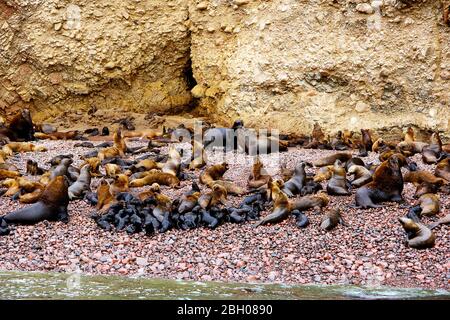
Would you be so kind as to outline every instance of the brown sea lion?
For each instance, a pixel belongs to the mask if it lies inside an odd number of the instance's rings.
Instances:
[[[293,174],[292,178],[285,182],[282,188],[281,189],[288,197],[292,197],[295,195],[300,194],[303,187],[305,186],[306,182],[306,174],[305,170],[306,164],[305,162],[300,162],[296,167],[294,171],[294,176]]]
[[[74,140],[78,138],[80,133],[78,130],[72,130],[74,131],[60,132],[53,132],[45,134],[48,138],[46,139],[57,140]],[[39,135],[35,134],[36,137],[40,139],[44,139],[43,136],[44,135]]]
[[[93,158],[88,158],[83,161],[85,161],[84,163],[89,165],[91,169],[91,176],[96,177],[101,176],[101,174],[99,170],[101,162],[99,158],[97,157],[91,157]]]
[[[333,165],[328,166],[320,167],[313,179],[314,182],[320,182],[328,180],[332,177],[333,171]]]
[[[354,175],[354,177],[351,183],[351,185],[357,188],[358,188],[372,181],[372,175],[370,171],[365,167],[360,165],[352,165],[348,170],[348,174],[350,175]]]
[[[267,174],[263,168],[264,167],[262,162],[261,162],[259,157],[257,156],[253,164],[251,173],[249,176],[248,181],[247,183],[249,188],[257,188],[262,187],[262,186],[267,184],[271,176]]]
[[[439,190],[441,186],[442,185],[437,184],[433,184],[425,182],[422,182],[421,184],[417,186],[414,196],[414,198],[418,198],[425,194],[430,193],[436,194]]]
[[[361,129],[361,136],[362,144],[364,147],[366,151],[372,151],[373,142],[372,139],[369,129]]]
[[[99,151],[97,156],[99,159],[101,161],[112,158],[117,157],[123,157],[124,155],[124,154],[121,150],[116,147],[112,146],[114,147],[110,147],[102,149]]]
[[[0,169],[0,180],[6,179],[9,178],[15,178],[21,176],[21,174],[20,173],[16,171],[12,171],[8,170]]]
[[[113,195],[111,194],[110,189],[110,184],[105,179],[101,179],[99,184],[97,188],[97,197],[98,201],[96,207],[100,214],[106,212],[110,209],[109,208],[114,201],[115,200]]]
[[[440,158],[442,150],[442,143],[439,134],[439,132],[434,132],[431,137],[431,143],[427,146],[425,146],[422,150],[422,158],[424,163],[429,164],[433,164],[437,163],[439,158]]]
[[[113,178],[113,182],[110,186],[110,191],[113,196],[115,196],[119,193],[124,192],[129,192],[129,181],[128,177],[124,174],[118,174]]]
[[[38,201],[31,205],[8,214],[3,217],[7,223],[32,224],[45,220],[52,221],[60,221],[67,222],[69,217],[68,215],[67,208],[69,202],[68,193],[68,182],[66,177],[58,176],[51,180],[42,193]]]
[[[440,210],[440,200],[439,196],[435,194],[429,193],[430,194],[425,194],[420,197],[419,199],[419,203],[422,210],[420,215],[427,216],[432,216],[438,214]]]
[[[446,158],[437,163],[435,170],[435,176],[447,180],[445,181],[450,182],[450,158]]]
[[[355,197],[357,207],[364,208],[378,208],[384,206],[375,203],[386,201],[393,201],[398,202],[402,201],[403,181],[400,164],[397,155],[393,155],[387,160],[382,163],[375,171],[372,177],[373,181],[357,189]]]
[[[408,127],[404,136],[403,142],[404,141],[410,143],[415,141],[415,135],[414,131],[412,127]]]
[[[280,166],[280,173],[279,173],[282,178],[283,181],[288,181],[291,177],[292,179],[293,173],[294,175],[294,170],[286,167],[286,163],[284,162],[282,162]]]
[[[213,185],[219,185],[225,188],[226,189],[228,194],[239,195],[243,195],[247,193],[244,189],[240,187],[233,182],[231,181],[220,180],[216,180],[208,184],[208,187],[212,188]]]
[[[321,167],[330,165],[334,165],[337,159],[338,160],[345,162],[352,158],[352,153],[340,152],[320,159],[314,162],[313,161],[313,165],[317,167]]]
[[[201,142],[202,141],[197,141],[196,139],[192,139],[192,154],[191,161],[189,165],[189,169],[193,170],[195,169],[199,169],[205,166],[207,162],[207,155]]]
[[[221,204],[226,205],[227,195],[228,194],[226,189],[222,186],[215,184],[212,187],[212,191],[206,194],[201,195],[198,199],[198,204],[204,209],[208,209],[214,206]]]
[[[329,181],[327,185],[327,193],[330,195],[341,196],[350,195],[349,186],[350,184],[346,178],[346,172],[343,164],[340,160],[336,160],[333,167],[332,171],[333,171],[332,177]]]
[[[138,179],[132,180],[129,185],[131,187],[141,187],[146,185],[150,185],[154,183],[158,183],[160,185],[165,185],[173,187],[178,187],[180,183],[179,179],[171,174],[158,171],[154,169],[152,169],[145,177]]]
[[[178,207],[178,213],[183,214],[189,212],[191,212],[193,208],[197,205],[201,193],[198,191],[194,192],[189,192],[188,194],[184,194],[181,199],[180,204]]]
[[[162,172],[172,174],[173,176],[177,176],[181,162],[181,157],[180,153],[175,149],[177,148],[171,147],[168,153],[169,157],[167,161],[164,164],[161,170]]]
[[[343,225],[346,225],[340,213],[340,209],[331,209],[326,215],[321,222],[320,227],[322,230],[329,231],[333,229],[340,223]]]
[[[16,113],[15,113],[12,119],[8,120],[6,126],[0,126],[0,139],[1,141],[3,137],[11,141],[30,141],[34,140],[34,127],[29,109],[23,109]]]
[[[90,167],[87,163],[80,169],[80,174],[77,180],[68,188],[68,193],[70,201],[71,200],[82,198],[86,192],[91,191],[90,184],[91,186],[91,180]]]
[[[48,150],[45,147],[41,146],[37,146],[31,143],[25,142],[12,142],[3,146],[2,150],[6,155],[11,156],[15,153],[20,152],[20,153],[25,152],[43,152]]]
[[[260,220],[253,226],[256,227],[270,223],[273,224],[281,222],[290,217],[291,207],[290,203],[286,194],[280,190],[278,186],[274,185],[272,187],[272,195],[276,194],[272,211],[273,212]]]
[[[142,192],[138,194],[138,198],[142,201],[146,201],[145,200],[153,197],[154,198],[157,192],[158,194],[161,190],[159,184],[155,183],[153,183],[148,190]]]
[[[421,170],[417,171],[411,172],[407,172],[404,176],[404,181],[407,182],[412,183],[416,186],[417,186],[424,182],[432,184],[436,184],[441,186],[447,182],[444,179],[436,177],[436,176],[429,172]]]
[[[20,203],[29,204],[36,203],[39,199],[42,193],[43,189],[38,189],[38,188],[33,191],[19,196],[19,201]]]
[[[122,172],[122,170],[120,166],[116,164],[108,163],[104,165],[105,169],[105,176],[108,177],[114,177]]]
[[[405,217],[400,217],[399,220],[407,235],[407,241],[408,246],[413,248],[420,249],[431,248],[434,246],[436,237],[434,233],[426,226],[420,222],[416,222],[409,218]]]
[[[292,210],[306,211],[307,210],[313,208],[317,211],[320,211],[322,208],[327,206],[329,202],[329,198],[327,194],[323,192],[316,193],[318,194],[304,196],[299,199],[291,203]]]
[[[214,181],[217,180],[221,179],[224,174],[228,169],[228,165],[226,162],[222,162],[224,163],[214,165],[207,168],[202,173],[199,178],[200,182],[200,183],[208,185]]]
[[[150,171],[150,170],[159,168],[159,167],[156,161],[152,159],[146,159],[139,161],[135,166],[134,164],[134,169],[138,171]]]

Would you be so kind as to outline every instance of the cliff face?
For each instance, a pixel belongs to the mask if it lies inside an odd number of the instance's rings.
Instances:
[[[309,132],[315,120],[331,133],[342,128],[356,129],[363,127],[398,133],[400,127],[412,124],[420,128],[440,129],[448,135],[450,130],[450,27],[444,23],[443,8],[447,1],[365,0],[274,0],[258,1],[242,0],[112,1],[0,0],[0,108],[8,110],[26,105],[31,106],[37,119],[50,121],[64,117],[72,121],[85,119],[88,112],[98,119],[127,112],[144,113],[189,110],[189,105],[197,103],[196,111],[226,125],[236,118],[242,118],[249,126],[278,128],[284,131]]]
[[[14,108],[26,105],[32,108],[35,119],[49,121],[65,118],[64,112],[72,122],[78,120],[88,112],[100,118],[114,113],[123,115],[122,111],[136,112],[157,111],[166,112],[188,104],[191,100],[190,89],[186,80],[185,71],[189,63],[189,31],[185,25],[188,15],[186,1],[166,1],[162,0],[142,1],[129,0],[103,1],[80,0],[74,1],[40,0],[0,0],[0,107]]]

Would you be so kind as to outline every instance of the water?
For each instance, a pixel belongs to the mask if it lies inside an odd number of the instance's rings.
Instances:
[[[0,271],[0,299],[194,299],[333,299],[450,299],[450,292],[445,290],[403,289],[382,287],[376,288],[367,288],[351,286],[326,286],[310,285],[294,286],[275,284],[247,284],[185,281],[107,276],[92,276],[77,274],[49,273],[21,272],[9,272]]]

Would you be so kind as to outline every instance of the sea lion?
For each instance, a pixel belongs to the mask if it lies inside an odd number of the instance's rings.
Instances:
[[[20,203],[29,204],[37,202],[42,194],[43,188],[37,188],[31,192],[24,194],[20,195],[19,197],[19,201]]]
[[[110,187],[109,183],[105,179],[101,179],[99,184],[97,188],[97,204],[96,208],[100,213],[104,213],[108,211],[110,207],[114,200],[114,196],[112,195],[110,191]]]
[[[310,195],[304,196],[297,200],[293,202],[291,206],[293,211],[294,210],[305,211],[312,208],[317,209],[315,210],[320,211],[323,207],[327,206],[329,202],[329,198],[326,193],[322,192],[317,193],[319,194],[314,195]]]
[[[409,143],[414,142],[415,140],[415,134],[413,128],[409,126],[406,131],[403,141]]]
[[[202,209],[208,209],[214,206],[221,204],[225,205],[226,204],[227,194],[228,194],[226,188],[220,185],[216,184],[215,183],[212,187],[212,191],[206,194],[202,195],[198,198],[198,203]]]
[[[378,208],[384,206],[376,204],[377,202],[388,201],[392,201],[399,202],[403,200],[401,195],[403,190],[403,179],[400,164],[397,155],[393,155],[387,160],[382,163],[375,171],[372,177],[373,181],[357,189],[355,197],[356,206],[360,208]]]
[[[120,166],[116,164],[108,163],[104,165],[105,169],[105,176],[108,177],[114,177],[122,172],[122,170]]]
[[[319,123],[315,122],[313,126],[313,129],[311,135],[311,140],[307,145],[306,143],[305,148],[310,148],[314,149],[326,143],[325,135]]]
[[[291,210],[291,206],[288,199],[287,195],[281,191],[279,187],[273,184],[272,189],[272,195],[276,193],[276,196],[273,207],[272,213],[257,222],[253,227],[256,227],[270,223],[273,224],[281,222],[288,218],[290,214]]]
[[[173,147],[171,147],[168,153],[169,157],[165,164],[163,166],[161,170],[164,173],[168,173],[173,175],[177,177],[181,162],[181,156],[179,152]]]
[[[306,174],[305,170],[306,164],[305,162],[301,162],[296,166],[293,177],[286,182],[284,184],[281,190],[289,197],[293,197],[295,195],[300,194],[303,187],[305,186],[306,182]]]
[[[200,140],[202,139],[195,139],[195,136],[191,143],[192,147],[192,152],[191,161],[189,165],[189,169],[192,170],[199,169],[205,166],[207,162],[207,155],[204,149],[204,147]]]
[[[6,221],[1,217],[0,218],[0,236],[5,236],[10,234],[10,229]]]
[[[210,149],[216,147],[225,148],[225,151],[230,151],[238,149],[237,142],[236,130],[243,128],[244,124],[242,120],[235,120],[231,128],[211,128],[206,130],[204,134],[203,143],[205,148]]]
[[[124,153],[119,149],[118,148],[113,146],[114,147],[111,147],[105,148],[99,151],[97,156],[100,160],[101,161],[105,161],[103,160],[108,159],[116,157],[123,157],[124,155]]]
[[[80,169],[80,174],[78,178],[75,183],[73,183],[68,189],[68,193],[70,201],[71,200],[77,199],[83,197],[85,193],[91,191],[90,185],[91,183],[90,165],[86,164]]]
[[[242,195],[246,194],[246,191],[242,188],[238,186],[233,182],[231,181],[219,180],[215,180],[208,184],[208,187],[212,188],[213,185],[219,185],[225,188],[226,189],[228,194],[238,195]]]
[[[69,166],[73,163],[72,159],[68,158],[63,158],[59,164],[50,172],[50,180],[51,180],[58,176],[67,176],[68,178],[68,170]]]
[[[90,167],[91,176],[96,177],[101,176],[100,170],[99,172],[101,162],[99,158],[95,157],[90,157],[92,158],[86,158],[84,163],[89,165]]]
[[[372,151],[373,142],[372,139],[369,129],[360,129],[361,133],[361,138],[362,144],[364,147],[366,151]]]
[[[45,170],[39,167],[37,162],[30,159],[28,159],[26,163],[26,173],[32,175],[42,175],[45,171]]]
[[[404,175],[404,181],[407,182],[412,183],[416,186],[417,186],[424,182],[432,184],[436,184],[441,186],[447,182],[444,179],[436,177],[436,176],[429,172],[425,171],[419,170],[420,171],[408,172]]]
[[[433,164],[437,163],[439,158],[440,158],[442,151],[442,143],[439,134],[437,131],[432,134],[431,139],[431,143],[427,146],[425,146],[422,150],[422,158],[424,163],[429,164]]]
[[[128,177],[124,174],[118,174],[113,178],[113,182],[110,186],[110,191],[113,196],[115,196],[120,193],[125,192],[129,192],[129,181]]]
[[[346,172],[343,164],[340,160],[336,160],[333,167],[332,171],[333,171],[332,177],[329,181],[327,185],[327,193],[330,195],[341,196],[350,195],[349,186],[350,184],[346,178]]]
[[[352,154],[350,153],[340,152],[320,159],[312,163],[316,167],[321,167],[330,165],[334,165],[337,159],[338,160],[345,162],[352,158]]]
[[[247,183],[249,188],[253,188],[254,189],[259,188],[268,183],[269,179],[270,179],[270,175],[267,174],[263,168],[263,163],[261,162],[259,157],[257,156],[253,164],[251,173],[249,176],[248,181]]]
[[[80,132],[77,130],[72,130],[74,131],[58,132],[54,132],[46,134],[51,140],[74,140],[79,138]],[[40,136],[39,139],[40,139],[44,138]]]
[[[332,209],[332,210],[328,212],[321,222],[320,227],[322,230],[329,231],[335,228],[339,223],[345,226],[346,224],[343,219],[340,213],[340,209]]]
[[[68,191],[68,179],[62,176],[58,176],[53,179],[50,182],[45,188],[37,202],[29,206],[7,214],[3,217],[7,223],[26,224],[33,224],[44,220],[53,221],[60,221],[67,222],[69,217],[67,210],[67,206],[69,202]]]
[[[179,179],[171,174],[158,171],[154,169],[152,169],[145,177],[138,179],[132,180],[129,185],[131,187],[141,187],[146,185],[150,185],[154,183],[158,183],[160,185],[166,185],[172,187],[178,187],[180,183]]]
[[[34,127],[29,109],[23,109],[16,113],[8,123],[6,126],[0,127],[0,138],[3,136],[7,138],[8,140],[13,141],[30,141],[34,140]]]
[[[430,229],[433,229],[442,224],[450,224],[450,214],[447,214],[447,215],[440,219],[436,222],[434,222],[430,225]]]
[[[155,160],[151,159],[142,159],[144,160],[140,160],[136,165],[132,166],[132,170],[133,172],[138,171],[150,171],[150,170],[159,168],[158,164]]]
[[[149,200],[155,197],[155,194],[160,192],[161,190],[161,189],[159,185],[160,184],[154,183],[149,187],[149,189],[138,194],[138,199],[144,202],[145,201]]]
[[[221,179],[224,174],[228,169],[229,168],[227,162],[222,162],[224,163],[214,165],[207,168],[202,173],[199,178],[201,184],[205,184],[208,185],[212,183],[213,181]]]
[[[42,123],[38,123],[40,124],[35,124],[34,127],[35,132],[49,133],[56,132],[57,130],[57,128],[50,124]]]
[[[0,180],[1,180],[9,178],[16,178],[22,175],[19,172],[15,171],[0,169]]]
[[[420,197],[419,199],[419,203],[422,210],[421,213],[424,216],[432,216],[438,214],[440,210],[440,199],[438,195],[429,193],[430,194],[425,194]]]
[[[421,184],[417,186],[416,191],[414,195],[414,198],[418,198],[425,194],[429,193],[436,194],[439,190],[441,186],[442,185],[437,184],[433,184],[425,182],[422,182]]]
[[[45,147],[41,146],[37,146],[31,143],[25,142],[11,142],[3,146],[2,150],[6,155],[11,156],[15,153],[20,152],[20,153],[25,152],[44,152],[48,150]]]
[[[409,218],[405,217],[400,217],[399,220],[407,235],[407,239],[406,241],[409,247],[420,249],[431,248],[434,246],[436,237],[434,233],[426,226],[420,222],[416,222]]]
[[[333,166],[331,165],[329,166],[320,167],[313,179],[314,182],[320,182],[328,180],[332,177],[333,171]]]
[[[292,179],[293,173],[294,175],[294,170],[286,167],[286,163],[284,162],[282,162],[280,166],[280,176],[281,176],[283,181],[288,181],[291,177]]]
[[[450,182],[450,158],[446,158],[438,162],[435,169],[435,176],[447,180],[445,181]]]
[[[309,220],[305,213],[301,212],[298,210],[294,210],[290,213],[295,216],[296,222],[297,227],[302,228],[304,228],[308,226],[309,224]]]
[[[395,149],[405,155],[409,156],[413,155],[417,153],[421,153],[426,146],[428,146],[428,143],[415,141],[407,143],[409,142],[401,141],[403,142],[398,143]]]
[[[194,192],[187,192],[189,193],[183,195],[181,199],[181,201],[178,207],[178,212],[179,214],[183,214],[192,211],[193,208],[197,205],[199,197],[200,197],[200,193],[201,192],[198,191]]]
[[[351,185],[357,188],[358,188],[372,181],[372,175],[370,171],[366,168],[362,166],[358,165],[352,165],[348,170],[348,174],[353,175],[354,175],[354,179],[352,180]]]

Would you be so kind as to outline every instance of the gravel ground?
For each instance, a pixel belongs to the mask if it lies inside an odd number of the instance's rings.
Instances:
[[[79,271],[90,274],[112,274],[188,280],[279,283],[298,284],[350,284],[376,286],[385,285],[402,287],[449,288],[450,280],[450,233],[448,225],[434,229],[437,237],[435,248],[417,251],[404,245],[404,231],[396,218],[406,215],[407,211],[394,204],[382,209],[359,210],[345,207],[355,201],[353,195],[348,197],[332,197],[327,209],[340,207],[344,219],[349,226],[340,225],[329,233],[318,228],[323,215],[307,212],[311,224],[305,229],[296,228],[294,216],[279,224],[253,228],[250,222],[243,224],[225,224],[214,230],[202,228],[188,231],[174,230],[151,236],[140,234],[129,235],[125,232],[108,232],[100,229],[90,217],[95,209],[82,200],[71,202],[69,206],[70,224],[43,222],[33,226],[14,226],[11,235],[0,237],[0,269],[11,270],[72,272]],[[73,141],[45,141],[36,144],[46,146],[49,151],[42,153],[25,153],[9,159],[24,175],[26,159],[33,158],[42,166],[47,168],[46,162],[56,154],[75,153],[75,166],[82,162],[77,156],[93,149],[73,148]],[[293,148],[284,153],[260,156],[270,174],[276,175],[279,161],[285,162],[292,169],[299,160],[311,161],[335,152]],[[226,157],[231,167],[224,177],[232,180],[245,188],[252,161],[252,157],[230,153]],[[0,200],[0,215],[24,206],[3,196]],[[424,223],[429,223],[449,213],[450,195],[441,194],[442,212],[435,218],[424,218]],[[162,192],[173,198],[178,197],[190,188],[190,182],[182,182],[182,188],[174,190],[162,186]],[[403,194],[409,204],[415,204],[414,187],[407,183]],[[224,161],[220,152],[208,152],[209,165]],[[424,165],[417,154],[414,158],[421,169],[434,170],[433,166]],[[237,205],[241,199],[229,195],[228,204]],[[371,153],[365,162],[377,161],[378,154]],[[130,142],[128,146],[145,145],[145,142]],[[93,179],[92,185],[94,191],[99,179]],[[147,187],[133,190],[142,191]],[[306,170],[314,173],[314,168]]]

